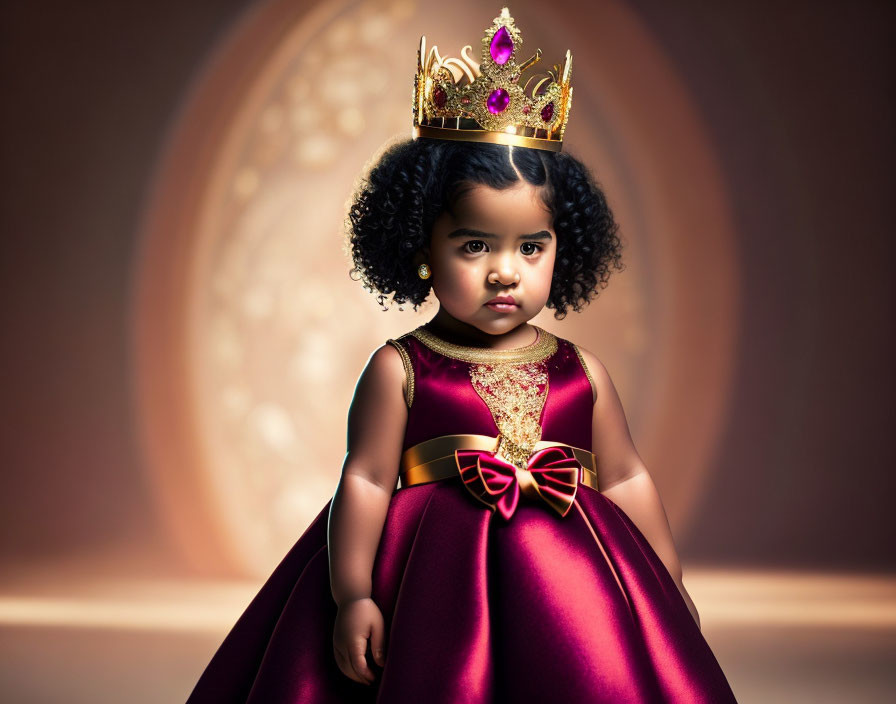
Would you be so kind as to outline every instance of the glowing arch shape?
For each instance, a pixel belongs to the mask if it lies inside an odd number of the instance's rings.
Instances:
[[[141,428],[149,471],[165,521],[196,568],[266,575],[333,493],[344,453],[344,417],[361,364],[376,346],[422,321],[411,312],[379,313],[374,298],[348,277],[349,263],[342,250],[341,211],[364,161],[388,140],[410,135],[410,80],[419,33],[438,31],[441,45],[462,44],[482,12],[472,1],[467,12],[420,8],[405,2],[321,4],[308,13],[290,0],[273,0],[252,11],[226,38],[196,81],[172,131],[145,214],[137,271],[135,348]],[[706,133],[683,85],[642,25],[621,3],[601,4],[599,23],[567,22],[560,34],[576,55],[576,106],[567,134],[567,149],[595,168],[624,230],[628,267],[584,314],[558,323],[547,310],[535,321],[595,351],[608,366],[624,399],[636,441],[661,490],[674,528],[680,531],[698,497],[722,423],[734,348],[737,281],[727,196]],[[520,27],[538,27],[533,11],[514,14]],[[688,179],[679,177],[683,155],[687,158]]]

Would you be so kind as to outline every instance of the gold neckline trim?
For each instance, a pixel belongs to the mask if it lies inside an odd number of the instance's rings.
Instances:
[[[536,341],[527,346],[509,349],[494,349],[464,346],[449,342],[438,337],[422,326],[409,332],[428,347],[445,356],[467,362],[474,363],[488,363],[537,362],[547,358],[554,354],[558,347],[556,336],[538,326],[534,326],[538,335]]]

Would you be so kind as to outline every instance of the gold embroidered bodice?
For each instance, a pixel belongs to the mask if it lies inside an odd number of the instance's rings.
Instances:
[[[546,361],[557,349],[557,337],[535,325],[538,335],[535,342],[528,346],[505,350],[461,346],[439,338],[421,326],[410,333],[437,353],[469,363],[470,383],[488,407],[499,433],[496,452],[517,466],[524,467],[528,458],[541,438],[541,417],[548,391],[548,377]]]

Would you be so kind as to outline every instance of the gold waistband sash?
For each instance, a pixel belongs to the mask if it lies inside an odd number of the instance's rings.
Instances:
[[[498,443],[498,437],[470,434],[457,434],[441,436],[422,442],[406,450],[401,457],[400,472],[401,488],[458,476],[459,470],[454,454],[455,450],[472,450],[493,451]],[[578,481],[598,490],[595,455],[589,451],[562,443],[543,440],[534,445],[534,453],[547,447],[559,446],[569,448],[583,467]]]

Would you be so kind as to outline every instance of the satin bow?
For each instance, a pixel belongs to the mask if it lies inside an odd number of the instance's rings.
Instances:
[[[573,503],[582,469],[582,465],[570,448],[560,445],[546,447],[529,455],[526,469],[520,468],[489,451],[483,450],[455,450],[455,457],[463,483],[474,497],[500,512],[504,518],[509,520],[516,509],[521,492],[533,498],[539,497],[554,509],[562,516],[566,515]]]

